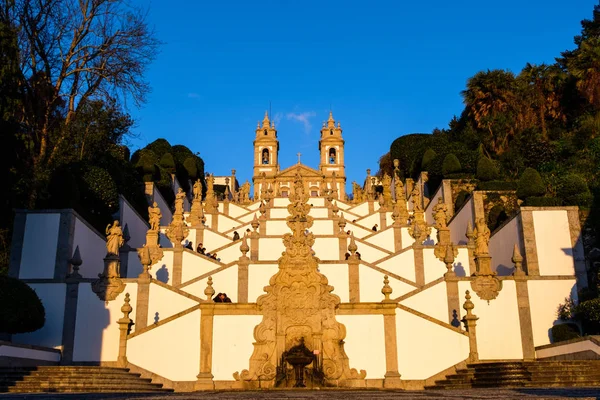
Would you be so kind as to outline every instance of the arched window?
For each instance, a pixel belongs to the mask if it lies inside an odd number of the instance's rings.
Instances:
[[[267,136],[268,134],[268,132],[266,128],[264,131],[264,135]]]
[[[335,164],[336,162],[336,149],[334,148],[330,148],[329,153],[329,163],[331,164]]]
[[[333,135],[334,134],[333,130],[330,129],[330,135]]]
[[[262,150],[262,164],[269,164],[270,162],[269,154],[269,150],[265,148],[265,149]]]

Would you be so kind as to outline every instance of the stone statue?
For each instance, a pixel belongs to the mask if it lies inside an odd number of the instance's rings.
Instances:
[[[118,256],[120,248],[124,243],[123,233],[118,220],[115,220],[111,226],[111,224],[107,225],[106,229],[107,241],[106,245],[107,249],[107,255],[113,255]]]
[[[416,184],[411,193],[411,196],[413,204],[413,211],[419,212],[423,212],[423,208],[421,204],[421,195],[417,185]]]
[[[474,230],[475,238],[475,243],[476,245],[475,252],[475,256],[486,255],[489,253],[489,242],[491,233],[484,219],[480,217],[476,222],[476,226]]]
[[[395,199],[397,202],[400,201],[406,201],[404,194],[404,188],[403,184],[401,180],[397,175],[394,179],[395,191]]]
[[[434,215],[433,217],[436,223],[436,227],[439,229],[443,229],[447,228],[447,214],[448,208],[444,202],[442,197],[438,197],[438,202],[433,208]]]
[[[183,214],[184,212],[184,200],[186,196],[182,189],[183,188],[178,188],[178,192],[175,196],[175,214]]]
[[[384,201],[386,205],[390,205],[392,202],[391,187],[392,181],[391,176],[386,173],[383,177],[382,180],[382,184]]]
[[[149,207],[148,208],[149,220],[150,226],[150,230],[154,231],[158,231],[159,230],[160,222],[162,215],[161,211],[157,204],[157,202],[153,202],[153,206]]]
[[[198,199],[201,198],[202,194],[202,186],[200,181],[199,179],[194,183],[193,188],[193,197],[194,199]]]

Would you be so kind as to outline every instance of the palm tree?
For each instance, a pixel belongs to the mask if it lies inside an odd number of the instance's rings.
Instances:
[[[596,110],[600,110],[600,38],[593,37],[582,41],[579,47],[567,61],[567,66],[568,70],[577,80],[576,85],[582,97],[586,99],[589,104],[593,106]]]
[[[467,89],[461,92],[467,113],[474,121],[477,128],[487,131],[489,145],[492,151],[499,154],[505,151],[508,141],[515,131],[512,121],[514,112],[516,108],[516,99],[515,92],[516,84],[514,75],[511,71],[497,70],[479,71],[467,81]]]

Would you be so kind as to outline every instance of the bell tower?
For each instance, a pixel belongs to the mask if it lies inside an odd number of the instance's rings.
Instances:
[[[257,126],[255,139],[253,143],[254,147],[254,166],[253,179],[255,199],[258,199],[257,195],[260,191],[259,183],[263,182],[263,174],[265,175],[267,183],[272,183],[276,174],[280,171],[278,159],[279,143],[277,137],[277,131],[274,123],[269,120],[268,112],[266,112],[262,124],[258,121]]]
[[[335,180],[339,200],[345,200],[345,187],[346,179],[344,161],[344,141],[342,137],[342,130],[340,122],[336,123],[330,111],[328,120],[323,125],[321,131],[321,135],[319,143],[320,161],[319,169],[325,178],[327,185],[330,189]]]

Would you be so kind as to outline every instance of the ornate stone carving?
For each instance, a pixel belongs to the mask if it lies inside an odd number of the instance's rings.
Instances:
[[[171,240],[175,247],[182,247],[181,241],[186,238],[189,232],[189,229],[186,224],[184,218],[183,203],[185,198],[185,194],[180,188],[175,200],[175,213],[174,211],[171,224],[167,227],[166,232],[167,237]]]
[[[387,275],[384,275],[384,285],[381,291],[384,296],[384,300],[381,302],[394,302],[394,300],[390,299],[390,296],[393,291],[389,284],[389,279]]]
[[[107,249],[107,253],[104,259],[104,268],[103,273],[98,274],[98,279],[92,282],[91,286],[94,293],[102,300],[107,302],[115,299],[119,294],[123,292],[125,285],[120,278],[120,266],[119,249],[124,244],[123,233],[120,227],[119,222],[115,220],[112,225],[109,224],[106,229],[107,241],[106,245]]]
[[[153,202],[153,205],[148,207],[149,222],[150,226],[150,230],[154,231],[158,231],[160,227],[160,221],[162,217],[162,214],[160,209],[158,206],[157,202]]]
[[[490,232],[483,218],[479,218],[476,222],[476,228],[474,229],[475,243],[475,259],[477,267],[476,278],[471,282],[471,286],[475,292],[481,299],[489,301],[496,298],[502,288],[502,282],[497,277],[495,272],[491,270],[491,257],[488,248],[490,236]]]
[[[413,213],[409,220],[410,224],[408,229],[409,233],[415,240],[417,244],[422,244],[425,239],[431,234],[431,227],[428,226],[425,220],[423,209],[419,206],[420,202],[420,195],[416,187],[412,194],[413,208]],[[415,190],[416,192],[417,197],[415,197]]]
[[[518,245],[515,242],[513,250],[513,254],[511,260],[515,265],[515,269],[513,273],[513,276],[518,277],[523,277],[526,275],[522,267],[523,258],[520,252]]]
[[[409,218],[409,213],[407,208],[406,199],[404,191],[404,187],[400,178],[397,175],[394,179],[395,189],[395,209],[397,209],[398,216],[397,220],[401,225],[405,225]]]
[[[214,190],[214,174],[207,174],[206,177],[207,189],[205,201],[205,212],[209,214],[218,214],[218,204]]]
[[[383,194],[384,201],[386,205],[391,205],[392,203],[392,191],[391,193],[392,178],[387,173],[383,176],[382,180]]]
[[[306,346],[312,350],[318,350],[321,354],[322,365],[316,368],[322,368],[324,379],[332,384],[343,385],[345,380],[356,379],[365,379],[366,371],[359,372],[349,367],[349,361],[342,344],[346,334],[344,325],[335,320],[335,309],[340,305],[340,298],[332,293],[333,287],[329,285],[326,277],[317,270],[319,260],[314,255],[312,247],[316,238],[307,230],[313,225],[313,219],[309,214],[311,207],[307,202],[309,198],[305,193],[301,179],[296,179],[294,191],[287,208],[290,214],[287,218],[287,224],[293,233],[285,234],[283,240],[286,250],[278,261],[279,270],[270,280],[264,294],[258,298],[257,305],[263,316],[263,321],[254,328],[255,343],[249,369],[234,373],[234,378],[241,381],[262,380],[273,380],[276,376],[276,369],[284,352],[299,342],[301,337],[306,338]]]
[[[190,213],[187,219],[188,223],[193,227],[197,227],[203,224],[205,220],[201,198],[202,196],[202,186],[199,179],[193,184],[193,198]]]

